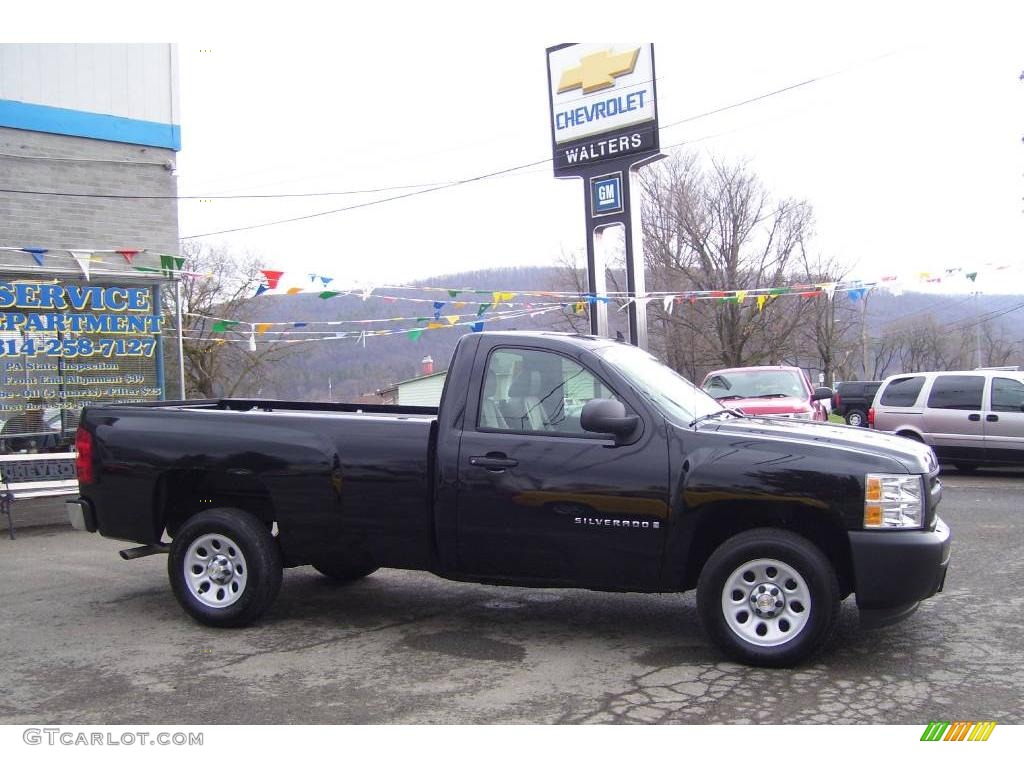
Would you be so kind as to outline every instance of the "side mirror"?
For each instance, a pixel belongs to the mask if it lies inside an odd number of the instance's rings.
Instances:
[[[828,387],[816,387],[811,398],[812,401],[818,401],[832,398],[834,394],[833,390]]]
[[[599,398],[588,401],[583,407],[580,418],[582,428],[586,431],[600,433],[610,433],[621,439],[632,433],[636,428],[640,419],[634,415],[627,415],[625,407],[620,401]]]

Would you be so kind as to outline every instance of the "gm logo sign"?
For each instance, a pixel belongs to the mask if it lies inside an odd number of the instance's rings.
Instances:
[[[622,176],[621,172],[591,178],[591,206],[592,216],[601,216],[619,213],[623,212],[622,185]]]

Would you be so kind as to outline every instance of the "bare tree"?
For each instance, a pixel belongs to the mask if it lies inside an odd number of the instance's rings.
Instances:
[[[846,277],[846,270],[835,258],[830,259],[819,255],[812,259],[800,244],[804,272],[803,279],[806,284],[831,286],[816,297],[806,308],[805,314],[807,322],[801,326],[799,337],[809,357],[816,357],[826,382],[830,384],[837,380],[837,369],[847,361],[856,345],[856,336],[859,313],[846,292],[835,292],[835,285]]]
[[[803,244],[812,235],[812,211],[806,202],[789,199],[774,202],[756,175],[743,164],[730,165],[714,159],[705,171],[694,154],[683,154],[646,167],[640,174],[644,200],[643,231],[650,290],[676,292],[766,288],[787,285],[799,271]],[[697,379],[701,366],[716,365],[737,366],[779,362],[795,352],[794,332],[806,321],[807,302],[790,298],[763,303],[735,294],[710,300],[704,299],[665,311],[652,301],[653,328],[658,329],[662,354],[671,366]]]
[[[586,260],[582,253],[574,252],[567,252],[563,250],[557,262],[558,270],[550,289],[556,292],[569,292],[576,296],[584,296],[590,292],[588,281]],[[562,304],[555,322],[556,327],[584,334],[590,333],[590,313],[595,310],[591,304],[567,297],[562,299]],[[616,294],[624,290],[621,286],[623,275],[624,252],[621,248],[609,249],[612,257],[609,263],[605,265],[605,278],[608,291]],[[613,331],[620,329],[624,321],[616,316],[616,311],[622,307],[622,300],[608,301],[609,329]]]
[[[278,342],[260,343],[253,352],[248,343],[251,330],[245,319],[250,302],[262,280],[260,259],[249,255],[237,257],[222,248],[213,248],[193,243],[184,243],[181,253],[185,260],[182,270],[197,276],[186,275],[181,282],[185,392],[187,398],[230,397],[257,393],[273,365],[282,361],[303,345]],[[213,331],[218,322],[227,320],[227,330]]]

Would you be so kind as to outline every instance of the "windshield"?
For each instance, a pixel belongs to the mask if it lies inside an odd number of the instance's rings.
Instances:
[[[723,406],[686,379],[643,350],[633,346],[622,344],[596,350],[596,354],[617,369],[639,393],[645,396],[668,417],[685,425],[696,419],[722,410]]]
[[[807,396],[807,392],[799,374],[795,371],[779,370],[740,370],[717,373],[710,376],[702,388],[711,396],[718,399],[731,399],[782,396],[803,398]]]

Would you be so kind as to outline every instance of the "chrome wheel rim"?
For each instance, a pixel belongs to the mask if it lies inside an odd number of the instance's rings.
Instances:
[[[192,596],[202,604],[214,608],[225,608],[235,603],[243,593],[247,582],[248,568],[240,547],[230,538],[221,534],[209,533],[199,537],[188,546],[183,566],[185,583]]]
[[[722,611],[730,630],[744,641],[759,647],[774,647],[791,641],[798,636],[808,624],[812,608],[810,592],[805,581],[798,571],[784,562],[772,559],[755,559],[747,562],[735,569],[725,582],[722,593]]]

